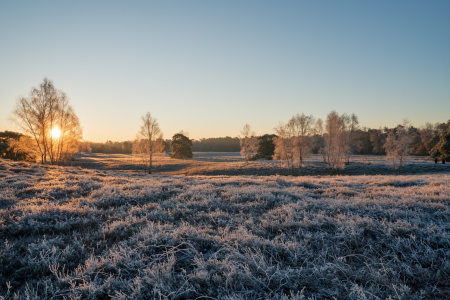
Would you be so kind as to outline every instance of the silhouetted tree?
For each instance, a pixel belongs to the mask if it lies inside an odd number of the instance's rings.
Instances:
[[[193,156],[191,149],[192,143],[192,142],[189,138],[184,135],[180,133],[178,133],[173,136],[171,144],[172,152],[172,158],[182,159],[187,158],[192,158]]]
[[[25,133],[31,136],[35,142],[35,150],[41,158],[41,163],[49,162],[53,164],[59,163],[72,157],[78,150],[78,145],[82,135],[82,131],[79,120],[69,102],[67,95],[63,92],[56,89],[51,81],[45,78],[38,88],[32,88],[29,97],[22,97],[17,100],[16,107],[13,112],[13,119]],[[60,135],[56,136],[51,133],[55,129],[59,129]]]
[[[444,158],[446,161],[450,161],[450,119],[445,126],[444,130],[440,133],[439,138],[439,139],[436,144],[431,150],[431,156],[434,157]]]
[[[262,136],[257,138],[258,140],[258,146],[256,156],[259,160],[259,158],[268,160],[272,160],[274,154],[275,146],[273,139],[277,135],[272,135],[266,134]]]

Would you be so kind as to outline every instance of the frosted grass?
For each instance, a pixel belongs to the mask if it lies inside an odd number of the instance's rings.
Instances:
[[[444,173],[439,175],[302,177],[258,176],[178,176],[133,174],[68,167],[44,166],[0,160],[0,299],[306,299],[448,299],[450,295],[450,174]]]

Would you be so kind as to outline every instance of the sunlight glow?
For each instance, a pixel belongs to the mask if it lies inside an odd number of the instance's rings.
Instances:
[[[61,133],[60,129],[56,128],[53,128],[52,131],[52,137],[55,138],[59,138],[61,134]]]

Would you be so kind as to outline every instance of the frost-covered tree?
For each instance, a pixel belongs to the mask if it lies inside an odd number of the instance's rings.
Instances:
[[[318,118],[315,123],[314,126],[314,134],[322,136],[324,132],[324,123],[322,119],[320,118]]]
[[[142,124],[136,138],[135,143],[133,143],[133,153],[140,154],[144,159],[147,166],[148,164],[148,173],[151,175],[153,158],[154,154],[163,152],[165,147],[163,141],[163,135],[161,131],[158,123],[156,119],[152,117],[148,111],[146,115],[142,116]]]
[[[45,77],[42,83],[36,88],[32,88],[29,97],[21,97],[17,100],[12,119],[23,131],[34,139],[35,143],[35,150],[42,163],[59,164],[66,160],[70,159],[78,150],[79,143],[82,138],[82,130],[78,118],[70,104],[67,95],[63,92],[55,88],[52,82]]]
[[[325,124],[324,142],[325,146],[322,150],[325,160],[332,168],[333,172],[336,172],[338,168],[343,168],[347,162],[348,165],[350,159],[350,155],[358,148],[358,142],[355,136],[355,133],[358,128],[358,118],[353,114],[350,116],[346,114],[339,115],[336,111],[332,111],[327,116]]]
[[[277,136],[273,139],[275,146],[274,154],[274,158],[280,162],[280,174],[283,164],[287,169],[289,174],[294,175],[294,164],[297,153],[294,140],[294,135],[291,127],[287,124],[282,124],[282,123],[274,128]]]
[[[257,151],[258,143],[258,141],[256,137],[254,132],[251,129],[250,125],[246,124],[241,132],[239,137],[241,150],[240,151],[241,155],[245,158],[247,162],[254,156]]]
[[[294,156],[298,161],[298,175],[302,174],[301,173],[301,169],[303,165],[303,161],[305,157],[305,155],[310,153],[312,148],[312,136],[314,132],[314,127],[315,119],[312,115],[308,116],[303,113],[301,115],[297,114],[291,118],[287,125],[288,126],[288,130],[292,132],[293,137],[294,151],[296,152]]]
[[[9,152],[13,153],[13,160],[19,160],[36,161],[36,142],[30,137],[26,135],[23,135],[18,138],[9,138],[7,141],[8,146],[6,150]]]
[[[333,171],[336,172],[338,168],[343,168],[345,164],[346,152],[349,151],[349,147],[347,143],[348,139],[347,139],[344,125],[344,121],[339,114],[335,111],[331,111],[327,116],[325,124],[325,132],[324,136],[325,146],[323,150],[325,155],[326,161],[332,168]]]
[[[403,124],[398,126],[393,130],[388,133],[384,146],[387,156],[392,162],[395,173],[401,174],[405,158],[408,156],[412,145],[412,137],[409,131],[410,127],[411,127],[408,121],[404,120]]]

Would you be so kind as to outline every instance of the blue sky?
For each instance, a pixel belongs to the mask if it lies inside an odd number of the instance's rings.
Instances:
[[[331,110],[357,114],[361,125],[371,127],[394,126],[407,117],[416,127],[428,122],[446,122],[450,117],[450,1],[141,1],[2,1],[0,5],[0,130],[18,130],[8,119],[18,96],[25,96],[47,76],[59,88],[67,93],[84,129],[84,138],[91,141],[132,140],[140,127],[140,116],[149,111],[159,122],[166,138],[181,130],[188,131],[191,138],[226,136],[236,136],[247,122],[258,134],[271,133],[278,122],[287,121],[293,114],[305,112],[324,119]]]

